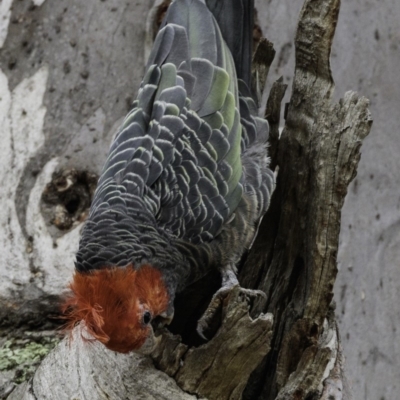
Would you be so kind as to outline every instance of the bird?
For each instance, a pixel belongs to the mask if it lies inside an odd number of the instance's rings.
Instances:
[[[258,224],[268,208],[276,179],[269,165],[267,150],[269,127],[266,120],[258,116],[257,95],[253,92],[251,67],[254,18],[254,0],[174,0],[169,7],[154,43],[136,99],[111,144],[80,239],[70,291],[63,307],[70,329],[83,321],[86,331],[109,349],[120,353],[137,352],[149,355],[159,342],[155,334],[156,324],[168,324],[174,319],[174,297],[192,283],[202,278],[211,270],[218,270],[222,277],[222,283],[211,303],[239,284],[236,274],[238,262],[252,243]],[[201,335],[208,320],[207,311],[199,322],[198,331]]]

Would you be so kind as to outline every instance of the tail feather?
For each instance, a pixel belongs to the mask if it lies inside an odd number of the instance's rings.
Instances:
[[[253,37],[254,15],[254,0],[206,0],[207,6],[213,14],[219,26],[223,36],[233,56],[238,79],[243,80],[250,89],[251,85],[251,69],[252,55]]]

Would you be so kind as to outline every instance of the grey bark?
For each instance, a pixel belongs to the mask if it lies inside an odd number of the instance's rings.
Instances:
[[[150,359],[133,354],[124,355],[108,351],[97,342],[84,342],[80,336],[85,334],[77,327],[71,337],[62,341],[55,351],[51,352],[38,368],[32,380],[22,385],[10,395],[10,399],[44,400],[91,399],[119,399],[184,400],[197,399],[181,391],[173,379],[154,368]]]
[[[16,389],[9,399],[56,398],[106,398],[181,399],[198,397],[212,399],[348,399],[339,335],[332,300],[337,268],[337,257],[341,210],[348,185],[354,177],[360,156],[360,147],[371,126],[367,100],[349,91],[339,103],[333,103],[333,83],[329,60],[340,4],[338,0],[306,1],[302,9],[296,37],[296,66],[292,95],[287,109],[284,129],[279,139],[280,106],[286,87],[280,80],[273,85],[265,113],[271,125],[271,157],[273,166],[279,166],[278,183],[270,209],[264,219],[253,247],[240,271],[240,283],[246,287],[262,289],[267,293],[268,302],[252,304],[240,290],[234,291],[223,305],[220,328],[209,342],[197,347],[182,343],[180,338],[165,332],[162,343],[152,360],[134,355],[122,356],[112,354],[99,345],[85,343],[77,333],[69,344],[65,338],[42,363],[32,380]],[[70,161],[58,163],[58,168],[69,166],[99,172],[89,161],[88,141],[106,143],[112,131],[101,116],[122,113],[124,107],[112,105],[106,101],[117,91],[122,94],[122,87],[115,89],[109,76],[110,65],[98,67],[99,59],[90,68],[90,53],[103,50],[102,40],[89,47],[92,32],[88,32],[83,66],[88,69],[78,72],[79,63],[69,70],[63,62],[63,74],[74,74],[78,82],[89,79],[85,71],[94,72],[94,86],[97,79],[105,85],[89,103],[82,100],[87,92],[86,83],[79,83],[75,88],[81,95],[65,96],[64,82],[57,82],[58,104],[47,107],[54,110],[72,107],[76,101],[80,102],[79,114],[94,113],[92,120],[87,116],[86,123],[89,129],[62,149],[49,138],[45,140],[43,148],[26,165],[19,184],[28,193],[35,183],[29,174],[34,165],[41,171],[49,159],[45,151],[60,152]],[[36,296],[28,309],[26,284],[18,295],[11,295],[13,310],[8,322],[9,326],[21,320],[22,311],[41,320],[49,309],[54,310],[53,296]],[[270,45],[264,41],[256,56],[256,72],[264,80],[273,57]],[[122,11],[113,10],[112,0],[104,5],[109,12],[117,12],[122,20],[128,20],[129,3]],[[52,225],[49,235],[55,243],[65,237]],[[103,39],[110,33],[125,29],[120,21],[114,28],[105,27]],[[88,25],[90,31],[91,19],[104,15],[93,6]],[[17,210],[26,209],[30,199],[17,200]],[[135,11],[146,15],[150,7],[141,5]],[[117,58],[111,61],[121,69],[126,61]],[[79,229],[80,210],[71,223]],[[3,313],[10,313],[9,303],[3,300]],[[48,127],[56,126],[57,117],[47,120]],[[19,219],[22,226],[26,225],[25,214],[21,211]],[[49,80],[54,82],[59,71],[51,71]],[[78,4],[73,4],[74,15],[79,18]],[[96,127],[109,135],[95,135]],[[32,252],[41,253],[34,240]],[[41,204],[43,214],[53,212]],[[69,130],[60,135],[67,140]],[[50,61],[55,56],[47,49]],[[89,193],[91,182],[85,182]],[[56,184],[60,174],[52,179]],[[112,56],[103,55],[105,61]]]

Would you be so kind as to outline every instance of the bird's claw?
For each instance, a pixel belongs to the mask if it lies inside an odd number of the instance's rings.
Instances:
[[[197,332],[202,339],[208,341],[212,335],[207,335],[204,333],[208,332],[215,333],[218,328],[219,328],[221,321],[223,303],[225,299],[232,290],[240,285],[235,285],[231,286],[224,286],[217,291],[212,298],[210,303],[206,310],[202,316],[199,320],[197,324]],[[244,295],[249,298],[254,299],[261,297],[265,300],[268,299],[266,295],[263,291],[259,290],[247,289],[240,287],[240,292]]]
[[[249,289],[241,288],[241,293],[242,293],[250,297],[251,298],[255,298],[262,297],[265,301],[267,298],[266,294],[262,291],[261,290]]]
[[[208,341],[209,339],[205,334],[205,332],[210,331],[210,327],[212,326],[214,321],[218,316],[222,309],[222,304],[229,291],[221,289],[215,293],[210,303],[200,319],[197,324],[197,332],[202,339]]]

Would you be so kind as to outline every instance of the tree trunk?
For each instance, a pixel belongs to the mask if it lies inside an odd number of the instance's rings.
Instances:
[[[161,344],[151,359],[134,354],[126,355],[114,354],[98,344],[82,340],[80,327],[76,328],[72,338],[65,338],[43,361],[32,379],[16,387],[9,385],[10,399],[103,399],[196,399],[348,399],[339,334],[334,314],[333,287],[337,272],[337,257],[341,210],[348,186],[356,174],[362,140],[368,135],[371,125],[367,100],[350,91],[337,105],[332,100],[334,87],[329,58],[340,6],[340,0],[306,0],[301,11],[295,42],[296,64],[291,99],[285,110],[285,127],[279,136],[281,104],[286,87],[280,80],[273,85],[266,108],[266,117],[271,124],[270,145],[271,165],[279,168],[277,188],[252,248],[240,268],[239,277],[242,287],[261,289],[267,294],[267,301],[252,302],[241,289],[234,290],[225,301],[213,336],[206,344],[193,337],[194,323],[218,282],[211,276],[206,299],[198,294],[205,290],[195,285],[178,298],[176,322],[171,328],[175,334],[165,331]],[[80,228],[93,191],[93,185],[115,126],[109,122],[124,113],[133,96],[126,97],[126,77],[137,86],[142,72],[145,30],[148,43],[161,1],[157,1],[153,10],[144,2],[122,4],[116,0],[98,3],[70,2],[68,6],[36,0],[37,8],[24,0],[14,4],[8,36],[1,54],[0,67],[14,71],[8,81],[5,74],[0,75],[0,84],[6,94],[0,102],[0,119],[4,121],[7,148],[2,159],[2,182],[7,191],[2,196],[7,212],[2,224],[6,227],[0,238],[7,257],[0,273],[6,278],[1,285],[1,313],[3,329],[47,326],[46,316],[56,313],[55,306],[70,277]],[[254,71],[263,81],[266,77],[274,52],[269,41],[262,40],[255,54]],[[31,77],[26,78],[28,63],[33,69]],[[145,28],[145,15],[151,15]],[[70,25],[61,23],[67,17]]]

